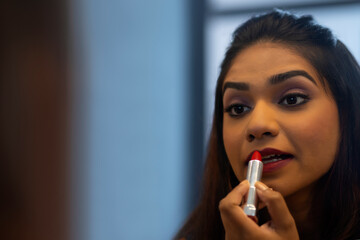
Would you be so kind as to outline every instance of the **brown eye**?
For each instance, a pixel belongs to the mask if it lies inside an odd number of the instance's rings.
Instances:
[[[235,115],[242,114],[244,111],[244,107],[240,105],[238,106],[234,106],[232,109],[231,113]]]
[[[304,95],[305,94],[296,93],[292,93],[287,95],[280,100],[279,104],[291,107],[292,106],[297,106],[305,103],[309,100],[308,96]]]
[[[286,103],[290,105],[295,104],[298,102],[299,98],[295,96],[290,96],[286,98],[285,101]]]
[[[227,108],[224,110],[229,113],[230,116],[236,117],[240,116],[244,114],[251,109],[247,106],[239,104],[233,104],[231,105]]]

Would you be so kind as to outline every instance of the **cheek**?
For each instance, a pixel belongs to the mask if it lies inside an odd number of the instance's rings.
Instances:
[[[239,180],[243,179],[247,176],[244,175],[244,171],[245,167],[244,167],[240,158],[241,154],[241,147],[243,136],[243,132],[241,127],[231,127],[225,124],[224,123],[223,133],[223,137],[225,149],[228,158],[232,168],[235,174]]]
[[[328,144],[326,143],[331,142],[331,139],[336,139],[336,136],[334,136],[333,132],[337,133],[334,130],[334,125],[320,117],[320,118],[316,116],[315,117],[311,116],[311,117],[299,124],[298,123],[297,131],[297,135],[301,137],[298,137],[304,141],[306,140],[306,143],[312,143],[309,145],[313,145],[313,144],[322,146],[324,144]]]
[[[294,127],[293,136],[291,136],[295,147],[297,148],[297,152],[301,155],[302,159],[309,159],[309,161],[304,160],[303,165],[311,165],[314,167],[318,167],[324,171],[327,171],[331,166],[335,158],[338,146],[340,135],[338,115],[336,104],[328,101],[324,103],[320,104],[318,108],[314,108],[314,110],[301,117],[302,121],[297,123],[297,127]]]
[[[313,115],[312,119],[308,121],[305,125],[303,130],[307,137],[310,143],[314,143],[319,146],[330,147],[336,151],[336,146],[337,146],[340,134],[339,125],[338,114],[336,106],[333,104],[327,104],[329,105],[324,104],[320,111]]]

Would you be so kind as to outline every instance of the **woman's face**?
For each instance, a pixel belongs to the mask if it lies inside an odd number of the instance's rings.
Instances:
[[[233,169],[239,181],[245,179],[249,157],[254,150],[259,150],[263,156],[264,169],[261,181],[280,192],[286,197],[310,186],[329,170],[333,163],[337,150],[339,138],[339,123],[337,106],[329,90],[325,91],[314,68],[302,57],[283,45],[268,42],[255,44],[242,51],[234,60],[224,81],[223,88],[223,104],[224,108],[223,127],[223,136],[226,153]]]

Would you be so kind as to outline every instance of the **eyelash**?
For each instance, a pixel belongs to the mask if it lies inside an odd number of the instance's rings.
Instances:
[[[238,114],[234,114],[233,111],[235,108],[236,107],[241,107],[242,109],[244,108],[248,108],[248,111],[252,110],[248,106],[236,103],[235,103],[233,104],[232,104],[228,107],[225,109],[225,113],[226,112],[232,117],[240,117],[245,114],[244,111]]]
[[[286,108],[295,108],[308,102],[310,98],[306,95],[301,93],[290,93],[281,98],[278,104],[282,105]],[[239,117],[243,116],[246,112],[250,111],[252,109],[250,107],[242,104],[236,103],[234,103],[227,107],[225,110],[231,117]],[[303,99],[300,103],[290,104],[282,104],[285,100],[289,100],[290,97],[295,97],[297,102],[299,97]],[[233,113],[236,107],[241,107],[242,112],[240,113]]]
[[[306,95],[301,93],[292,93],[285,95],[279,102],[279,104],[283,102],[287,99],[291,97],[299,97],[303,98],[303,101],[300,103],[288,105],[285,105],[285,107],[296,107],[304,104],[309,101],[309,96]]]

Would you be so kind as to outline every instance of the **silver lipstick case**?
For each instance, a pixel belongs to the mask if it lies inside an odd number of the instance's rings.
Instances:
[[[248,165],[247,178],[250,184],[249,193],[248,191],[247,199],[246,203],[244,207],[244,212],[249,216],[256,216],[257,206],[257,201],[256,190],[255,185],[256,181],[260,181],[261,179],[263,167],[263,163],[261,161],[257,160],[251,160]]]

